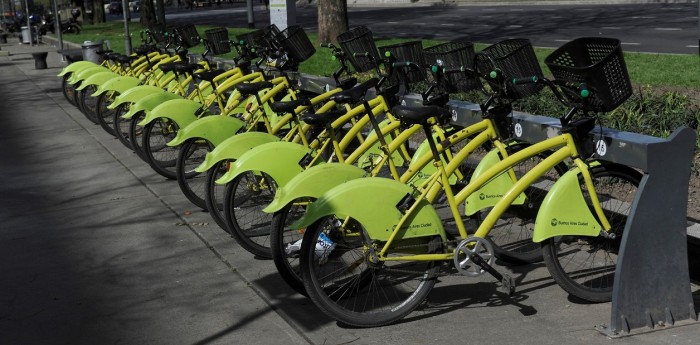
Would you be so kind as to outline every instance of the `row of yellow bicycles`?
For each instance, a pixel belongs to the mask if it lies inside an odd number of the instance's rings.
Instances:
[[[552,77],[545,77],[528,39],[507,39],[476,52],[470,42],[451,42],[423,49],[420,40],[377,47],[369,28],[359,26],[337,37],[338,45],[327,44],[339,66],[333,77],[335,85],[318,94],[298,89],[298,66],[316,52],[302,28],[294,26],[281,31],[272,26],[229,41],[226,29],[211,29],[201,39],[193,26],[145,31],[144,44],[133,56],[107,55],[102,65],[72,63],[62,73],[66,97],[84,110],[94,110],[97,118],[112,116],[113,135],[128,137],[129,147],[153,167],[155,172],[177,181],[186,198],[206,211],[244,249],[259,257],[272,259],[281,276],[293,289],[309,297],[324,313],[348,325],[373,327],[395,322],[419,307],[441,275],[492,276],[508,294],[515,291],[514,279],[495,268],[495,260],[515,264],[544,261],[554,280],[567,292],[584,300],[599,302],[610,300],[620,239],[642,174],[631,168],[597,158],[592,140],[600,113],[612,111],[632,94],[619,39],[606,38],[579,38],[564,45],[544,59]],[[537,94],[547,88],[562,105],[559,131],[536,143],[518,140],[520,130],[512,115],[513,102]],[[479,92],[482,119],[466,127],[453,126],[450,93]],[[215,70],[209,57],[230,52],[236,48],[235,69]],[[207,48],[199,63],[188,63],[185,49],[202,42]]]

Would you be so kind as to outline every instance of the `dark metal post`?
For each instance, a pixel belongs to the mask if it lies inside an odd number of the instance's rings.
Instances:
[[[62,35],[62,31],[60,25],[60,20],[58,10],[57,0],[52,0],[52,4],[54,15],[54,22],[55,30],[58,36],[59,45],[59,49],[62,50],[64,49],[64,45]],[[63,54],[62,56],[62,60],[64,58]]]
[[[122,0],[123,12],[124,27],[125,37],[125,54],[127,55],[131,55],[132,51],[131,39],[129,31],[129,25],[128,27],[129,21],[127,17],[128,17],[128,0]]]
[[[247,0],[247,4],[248,22],[248,27],[252,29],[255,28],[254,17],[253,4],[253,0]]]

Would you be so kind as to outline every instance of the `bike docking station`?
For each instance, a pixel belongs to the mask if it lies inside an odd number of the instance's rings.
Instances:
[[[688,127],[677,128],[667,139],[598,127],[592,133],[591,142],[598,158],[625,165],[641,170],[643,175],[632,205],[631,212],[622,237],[615,274],[609,325],[596,326],[597,330],[609,337],[620,337],[668,328],[674,326],[698,321],[698,315],[694,306],[689,273],[687,246],[689,228],[687,221],[688,188],[696,140],[696,132]],[[515,139],[529,143],[535,143],[558,135],[562,125],[557,118],[513,112],[512,131]],[[459,127],[466,127],[482,120],[480,106],[468,102],[450,101],[449,105],[452,115],[452,124]],[[300,89],[315,92],[323,92],[335,85],[333,79],[302,74],[299,79]],[[404,97],[405,105],[414,106],[423,105],[421,95],[411,94]]]

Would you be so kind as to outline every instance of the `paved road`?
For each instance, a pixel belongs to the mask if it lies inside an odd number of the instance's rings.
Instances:
[[[623,5],[565,5],[525,6],[519,5],[497,6],[358,8],[349,8],[350,26],[366,25],[378,36],[447,40],[466,40],[478,42],[493,43],[508,37],[523,37],[531,39],[534,45],[544,47],[556,47],[574,38],[585,36],[605,36],[620,38],[626,51],[687,54],[698,54],[698,4],[627,4]],[[199,25],[218,25],[232,27],[247,27],[247,16],[244,7],[236,7],[198,9],[191,11],[170,12],[166,18],[171,22],[189,22]],[[317,30],[317,8],[299,7],[297,11],[297,21],[308,30]],[[269,15],[258,7],[255,16],[259,28],[269,23]]]

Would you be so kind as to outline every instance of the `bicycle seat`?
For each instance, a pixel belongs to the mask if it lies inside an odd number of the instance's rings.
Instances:
[[[213,84],[213,80],[218,76],[225,72],[225,70],[219,69],[215,69],[217,70],[205,71],[193,74],[193,77],[196,79],[212,82]]]
[[[144,56],[148,54],[151,50],[148,46],[142,46],[134,48],[134,52],[138,55],[140,56]]]
[[[97,49],[96,54],[101,55],[104,57],[106,55],[113,52],[112,50],[98,50]]]
[[[378,80],[377,78],[373,78],[359,85],[347,90],[341,92],[330,97],[330,99],[340,104],[351,103],[358,103],[364,96],[369,89],[376,86]]]
[[[241,83],[236,85],[235,88],[244,95],[250,95],[255,94],[264,89],[272,88],[275,85],[271,82],[267,81],[252,83]]]
[[[159,65],[159,68],[164,72],[168,72],[172,71],[176,73],[191,73],[195,70],[199,69],[200,65],[196,64],[192,64],[183,62],[173,62],[171,63],[167,63]]]
[[[357,78],[353,77],[351,77],[338,82],[340,83],[336,86],[344,90],[348,90],[355,86],[357,83]]]
[[[300,106],[312,106],[310,99],[305,98],[301,98],[297,100],[286,101],[282,102],[273,102],[269,105],[273,111],[277,113],[293,113],[296,108]]]
[[[118,63],[123,64],[127,64],[131,62],[132,60],[132,58],[131,57],[126,55],[121,54],[116,56],[115,55],[115,59]]]
[[[337,110],[333,110],[323,113],[306,114],[300,117],[300,120],[312,126],[319,127],[325,126],[331,123],[340,117],[346,114],[348,112],[344,109]]]
[[[448,109],[436,106],[404,106],[400,105],[392,108],[392,114],[396,116],[402,123],[411,124],[425,124],[430,117],[437,117],[439,122],[442,122],[450,119],[450,113]]]

